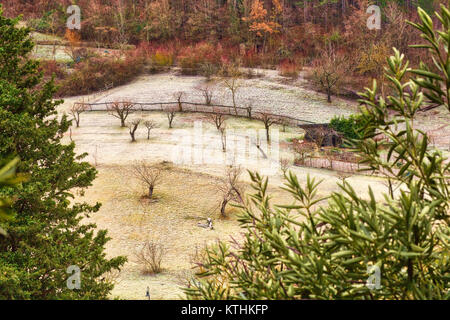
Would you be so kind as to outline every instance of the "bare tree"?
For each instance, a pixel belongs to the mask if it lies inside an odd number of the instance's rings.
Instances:
[[[329,164],[329,169],[333,170],[333,163],[335,159],[335,151],[331,149],[326,149],[324,153],[324,157],[328,160]]]
[[[243,204],[244,185],[239,180],[242,173],[241,167],[232,165],[227,168],[224,178],[219,182],[218,189],[222,196],[220,208],[221,216],[224,217],[226,216],[226,207],[230,201],[235,201]]]
[[[77,129],[80,125],[80,118],[81,114],[87,110],[87,106],[83,103],[75,103],[70,110],[70,114],[73,116],[76,123],[76,124]]]
[[[178,111],[181,112],[183,111],[182,106],[182,99],[184,95],[184,92],[180,91],[174,94],[174,96],[177,101],[178,107]]]
[[[228,71],[229,76],[223,80],[225,87],[229,89],[231,93],[232,97],[233,106],[235,111],[236,116],[237,114],[237,106],[236,97],[238,92],[242,85],[242,81],[239,78],[239,69],[236,67],[234,67],[229,70]]]
[[[55,39],[58,26],[58,19],[57,12],[54,10],[52,10],[48,20],[49,27],[51,31],[53,42],[53,47],[52,52],[53,60],[56,61],[56,48],[57,42]]]
[[[127,124],[132,141],[132,142],[136,142],[135,135],[136,132],[142,120],[143,119],[134,119],[134,120]]]
[[[250,118],[251,120],[252,116],[253,102],[251,101],[249,102],[247,102],[245,106],[245,107],[247,110],[247,114],[248,118]]]
[[[286,175],[287,171],[291,166],[291,160],[287,158],[281,158],[280,160],[280,164],[281,170],[283,173],[283,175]]]
[[[196,88],[201,93],[205,100],[205,104],[209,106],[210,105],[212,104],[212,99],[214,95],[215,90],[214,87],[213,87],[209,85],[203,85]]]
[[[282,127],[282,132],[284,132],[285,133],[287,128],[290,124],[288,119],[286,118],[281,118],[279,122]]]
[[[107,109],[109,113],[109,114],[121,120],[121,127],[126,127],[126,120],[130,113],[134,112],[134,103],[130,102],[119,102],[115,101],[107,105]]]
[[[265,112],[261,112],[260,115],[260,119],[264,124],[266,131],[266,135],[267,143],[271,144],[270,143],[270,127],[277,122],[277,119],[273,116],[270,114]]]
[[[145,274],[157,274],[163,271],[162,265],[162,261],[166,251],[165,247],[161,243],[153,241],[147,240],[144,244],[140,251],[136,252],[135,255],[138,261],[138,263],[142,265],[142,272]]]
[[[81,37],[79,33],[77,31],[73,30],[67,29],[65,36],[66,40],[67,40],[67,44],[64,48],[65,53],[75,62],[78,62],[79,52],[79,48],[81,44]],[[53,48],[56,50],[56,47]]]
[[[316,149],[316,145],[314,143],[306,142],[305,141],[299,142],[295,140],[293,143],[293,149],[294,151],[298,156],[296,160],[300,162],[300,164],[304,165],[306,163],[306,159],[312,155]]]
[[[214,125],[219,132],[221,128],[222,128],[227,118],[224,114],[216,113],[211,113],[206,115],[207,121]]]
[[[147,120],[143,123],[147,130],[147,140],[151,139],[150,138],[150,134],[151,130],[159,127],[159,126],[155,121],[151,120]]]
[[[219,113],[211,113],[206,116],[208,122],[212,123],[220,133],[221,137],[222,148],[223,152],[226,152],[226,147],[227,143],[226,139],[226,135],[225,120],[228,118],[224,115]]]
[[[154,191],[155,186],[161,179],[163,170],[160,166],[154,165],[149,164],[144,161],[140,161],[142,162],[137,162],[133,165],[132,169],[132,173],[134,177],[142,183],[148,190],[148,199],[152,199]]]
[[[224,152],[226,152],[227,148],[227,142],[226,129],[225,127],[221,127],[219,130],[221,136],[222,150]]]
[[[176,112],[174,109],[170,109],[166,111],[166,115],[168,119],[169,127],[170,130],[173,126],[172,126],[174,118],[175,118]]]
[[[127,7],[123,0],[114,0],[113,4],[115,9],[112,18],[114,19],[117,35],[117,42],[119,43],[121,51],[123,51],[125,47],[129,40],[129,37],[127,31]]]
[[[338,171],[337,174],[338,178],[343,182],[341,183],[345,183],[348,178],[352,177],[352,173],[344,172],[342,171]]]
[[[349,70],[350,66],[345,58],[345,57],[337,55],[333,51],[329,50],[324,56],[317,60],[313,63],[313,67],[311,75],[312,79],[316,85],[325,91],[327,95],[327,100],[330,104],[332,102],[331,98],[332,94],[336,92],[340,88],[342,79],[343,79],[346,73],[352,72]]]

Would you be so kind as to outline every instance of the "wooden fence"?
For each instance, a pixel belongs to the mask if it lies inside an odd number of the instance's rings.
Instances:
[[[173,111],[185,113],[207,113],[222,114],[237,117],[242,117],[250,119],[261,120],[268,117],[274,122],[285,125],[301,127],[307,130],[319,126],[328,126],[328,123],[317,123],[288,116],[280,115],[269,113],[254,111],[250,108],[237,107],[221,105],[208,105],[200,103],[185,102],[181,102],[181,111],[177,100],[176,102],[169,102],[147,103],[133,102],[133,110],[143,112],[147,111],[162,112],[166,112]],[[303,163],[296,163],[296,165],[317,168],[325,168],[342,172],[353,173],[357,172],[360,168],[359,164],[355,161],[346,161],[346,159],[332,159],[325,157],[310,157]],[[83,103],[79,102],[74,104],[75,107],[79,106],[84,107],[85,111],[108,111],[108,107],[112,102],[90,103]],[[114,102],[115,103],[123,103],[121,102]]]
[[[340,172],[354,174],[358,173],[360,169],[365,168],[365,166],[361,166],[358,162],[331,159],[324,157],[326,156],[321,157],[316,156],[312,157],[308,157],[302,161],[296,161],[295,165],[300,166],[321,169],[327,169]]]
[[[174,102],[161,102],[149,103],[133,102],[134,107],[133,108],[134,111],[153,111],[166,112],[176,110],[176,112],[208,113],[221,114],[238,117],[243,117],[251,119],[262,120],[268,117],[274,122],[290,126],[317,125],[328,125],[326,124],[321,124],[288,116],[256,111],[254,111],[250,108],[237,107],[213,104],[215,105],[209,105],[200,103],[186,102],[181,102],[181,108],[180,110],[178,101]],[[90,103],[76,102],[73,107],[81,106],[84,107],[86,111],[108,111],[108,107],[113,102]]]

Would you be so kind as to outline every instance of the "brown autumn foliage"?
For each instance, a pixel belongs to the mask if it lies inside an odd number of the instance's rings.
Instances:
[[[190,0],[116,0],[108,2],[100,0],[80,0],[76,2],[82,11],[82,31],[65,33],[66,7],[73,3],[68,0],[31,0],[27,1],[6,1],[3,5],[7,17],[22,14],[30,26],[39,26],[39,30],[64,37],[69,41],[68,49],[75,60],[90,54],[77,51],[79,40],[96,43],[98,47],[113,45],[124,50],[126,44],[132,44],[142,48],[142,44],[148,48],[147,54],[141,51],[126,62],[120,59],[100,61],[101,69],[112,70],[106,74],[89,61],[99,57],[88,57],[77,63],[74,74],[61,84],[60,96],[89,93],[103,87],[106,81],[119,85],[131,79],[141,71],[143,63],[151,63],[156,69],[176,64],[182,67],[183,72],[211,76],[224,69],[226,65],[239,64],[244,67],[280,67],[281,73],[293,78],[298,70],[296,65],[308,67],[332,45],[335,50],[352,61],[356,67],[342,84],[357,91],[368,84],[369,79],[374,77],[382,81],[383,57],[393,47],[397,47],[414,63],[424,58],[423,50],[410,48],[406,44],[420,41],[416,31],[405,23],[404,19],[417,20],[416,9],[417,1],[376,1],[383,13],[382,30],[368,30],[366,24],[368,18],[367,7],[374,1],[362,0],[338,0],[334,1],[312,0],[244,0],[240,1]],[[442,0],[419,1],[429,13],[446,1]]]

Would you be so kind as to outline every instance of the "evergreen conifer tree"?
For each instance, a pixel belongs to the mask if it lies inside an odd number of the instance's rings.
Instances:
[[[80,223],[83,218],[99,209],[100,204],[74,203],[74,189],[80,192],[89,187],[96,176],[97,171],[86,162],[81,162],[85,155],[76,155],[74,151],[75,144],[62,144],[62,137],[72,123],[65,116],[58,118],[56,107],[63,101],[53,101],[52,97],[56,91],[53,81],[43,83],[42,74],[38,69],[39,63],[29,58],[34,45],[30,37],[30,29],[17,26],[19,19],[5,18],[0,7],[0,159],[10,154],[19,157],[18,172],[26,172],[30,178],[15,189],[0,185],[0,197],[12,197],[15,201],[13,208],[15,215],[14,219],[3,224],[9,236],[0,238],[0,299],[106,299],[114,285],[105,279],[107,273],[114,269],[118,269],[125,263],[125,258],[121,257],[107,259],[103,248],[109,239],[105,230],[96,231],[96,225]],[[69,276],[66,269],[73,265],[79,267],[81,272],[81,289],[68,290],[66,283]]]

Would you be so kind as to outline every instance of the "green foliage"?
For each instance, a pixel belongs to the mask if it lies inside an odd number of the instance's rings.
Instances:
[[[349,140],[354,139],[361,137],[362,132],[361,132],[364,127],[364,118],[360,115],[352,115],[346,118],[345,116],[339,117],[337,116],[330,121],[330,126],[337,131],[343,134],[345,139]]]
[[[360,136],[353,141],[353,148],[358,151],[371,172],[384,175],[389,185],[388,193],[376,198],[370,186],[366,198],[346,181],[339,185],[340,191],[332,194],[328,199],[328,206],[322,205],[324,199],[318,198],[319,183],[308,177],[304,187],[292,172],[287,175],[284,190],[292,196],[292,205],[273,205],[268,191],[268,180],[255,173],[250,173],[254,192],[242,208],[242,215],[239,220],[246,233],[243,241],[234,243],[234,249],[223,242],[206,249],[204,261],[200,262],[197,276],[186,290],[188,298],[207,299],[450,299],[450,164],[441,151],[430,147],[427,134],[414,127],[414,119],[421,107],[439,101],[448,108],[446,93],[436,89],[433,96],[428,93],[429,85],[420,81],[406,81],[406,75],[410,70],[402,55],[395,49],[395,54],[388,59],[387,79],[394,93],[386,98],[378,98],[377,85],[361,94],[362,115],[366,120]],[[373,267],[380,271],[380,287],[370,287]],[[450,34],[450,24],[445,25],[438,33],[442,36]],[[422,22],[429,25],[429,17],[419,9]],[[446,80],[436,78],[435,86],[445,87]],[[420,68],[413,73],[430,76]],[[386,138],[381,141],[376,137],[382,133]],[[439,53],[431,51],[437,61]],[[433,97],[432,102],[425,101],[425,97]],[[447,51],[443,59],[448,62]],[[423,34],[430,34],[426,29]]]
[[[410,22],[410,24],[421,32],[421,36],[427,43],[412,46],[410,47],[428,49],[430,53],[433,57],[434,65],[431,67],[422,62],[419,68],[410,71],[418,77],[414,81],[417,85],[424,89],[424,96],[437,105],[446,105],[450,112],[450,62],[448,50],[450,43],[450,10],[441,4],[441,14],[435,14],[443,26],[441,30],[435,30],[433,24],[432,20],[425,11],[419,8],[418,11],[422,23],[418,24]]]
[[[16,174],[16,166],[19,161],[18,157],[9,162],[0,169],[0,188],[8,186],[15,186],[26,180],[24,176],[20,176]],[[13,215],[11,208],[13,201],[10,197],[0,197],[0,222],[7,221],[11,219]],[[5,230],[0,227],[0,235],[6,236],[7,234]]]
[[[39,66],[38,62],[28,59],[34,45],[30,38],[30,29],[17,27],[18,19],[9,19],[4,17],[0,8],[0,86],[0,158],[4,158],[8,155],[18,156],[22,161],[16,166],[19,174],[25,172],[29,174],[29,179],[15,188],[8,186],[0,185],[0,198],[11,198],[15,200],[12,209],[16,214],[13,220],[5,221],[3,225],[8,232],[8,237],[0,239],[0,299],[100,299],[107,298],[113,286],[109,281],[104,280],[105,274],[114,269],[120,269],[126,259],[122,257],[109,259],[105,257],[104,247],[108,239],[104,230],[96,230],[96,225],[80,223],[83,218],[99,209],[100,204],[92,205],[74,202],[73,189],[82,195],[84,190],[90,186],[96,175],[96,170],[82,160],[86,155],[75,155],[74,144],[62,144],[61,140],[71,124],[66,116],[57,117],[56,107],[63,101],[53,101],[52,97],[56,90],[52,81],[42,84],[42,73],[38,71]],[[66,269],[73,264],[81,269],[81,290],[69,290],[66,285],[67,276]],[[7,170],[7,177],[12,172]]]
[[[161,67],[165,67],[172,66],[173,64],[173,57],[171,54],[160,51],[157,51],[152,57],[152,62],[157,66]]]
[[[36,31],[41,32],[49,32],[51,28],[51,21],[50,21],[54,12],[55,11],[49,11],[45,13],[44,13],[42,17],[37,19],[31,19],[27,21],[27,25]]]

